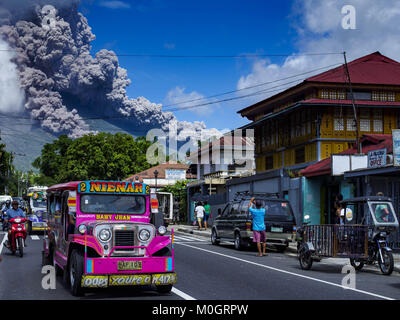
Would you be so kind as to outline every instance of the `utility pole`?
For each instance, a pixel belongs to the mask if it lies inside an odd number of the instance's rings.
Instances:
[[[343,52],[345,64],[345,69],[349,86],[352,102],[353,111],[354,115],[354,119],[356,130],[356,142],[357,146],[358,154],[361,154],[362,152],[359,136],[359,129],[357,115],[357,111],[355,106],[355,102],[352,88],[350,74],[348,68],[346,56],[346,52]]]

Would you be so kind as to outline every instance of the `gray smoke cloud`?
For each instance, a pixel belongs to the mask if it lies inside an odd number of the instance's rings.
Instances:
[[[16,65],[12,61],[15,55],[10,49],[7,43],[6,43],[0,39],[0,111],[8,113],[9,112],[19,112],[23,110],[23,106],[25,98],[24,93],[20,86],[19,74]]]
[[[17,65],[21,87],[24,91],[26,102],[24,107],[33,117],[42,119],[41,124],[43,128],[55,133],[67,133],[71,138],[79,137],[90,132],[89,127],[79,115],[80,106],[95,108],[95,114],[110,116],[120,115],[130,117],[133,126],[144,129],[157,128],[168,130],[168,124],[175,123],[178,132],[179,140],[184,140],[189,136],[199,136],[200,131],[206,132],[210,136],[221,134],[217,129],[206,129],[204,122],[179,122],[171,112],[162,112],[162,105],[153,103],[143,97],[132,99],[127,96],[126,87],[132,82],[128,79],[126,70],[120,67],[115,52],[103,49],[92,56],[90,43],[95,39],[87,20],[78,10],[79,0],[0,0],[0,36],[16,53],[9,63]],[[74,103],[66,103],[66,97],[73,98]],[[45,5],[52,5],[57,11],[53,12],[50,7]]]

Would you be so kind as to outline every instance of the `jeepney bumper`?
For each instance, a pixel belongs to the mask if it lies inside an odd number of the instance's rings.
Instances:
[[[177,277],[175,272],[173,272],[173,257],[140,257],[136,258],[88,258],[86,262],[86,272],[82,277],[81,287],[99,287],[103,288],[111,286],[150,285],[167,285],[176,283]]]

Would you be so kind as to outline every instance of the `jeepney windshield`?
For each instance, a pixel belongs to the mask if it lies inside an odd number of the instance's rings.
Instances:
[[[80,196],[80,208],[81,212],[86,213],[112,213],[117,214],[121,213],[126,214],[144,214],[146,210],[146,200],[144,196],[134,195],[115,195],[85,194]]]
[[[32,199],[32,206],[35,208],[46,208],[47,206],[46,200],[38,199]]]
[[[372,212],[372,213],[375,217],[376,221],[379,223],[394,223],[395,221],[394,213],[393,212],[390,205],[389,206],[389,202],[371,202],[370,204]]]

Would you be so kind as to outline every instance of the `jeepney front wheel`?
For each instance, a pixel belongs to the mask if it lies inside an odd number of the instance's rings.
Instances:
[[[70,283],[71,292],[73,296],[83,296],[84,294],[84,288],[82,288],[81,284],[82,278],[84,271],[84,255],[79,251],[75,249],[72,251],[71,256],[69,267]]]
[[[173,285],[171,284],[167,285],[156,285],[156,288],[157,292],[162,293],[167,293],[171,292]]]

